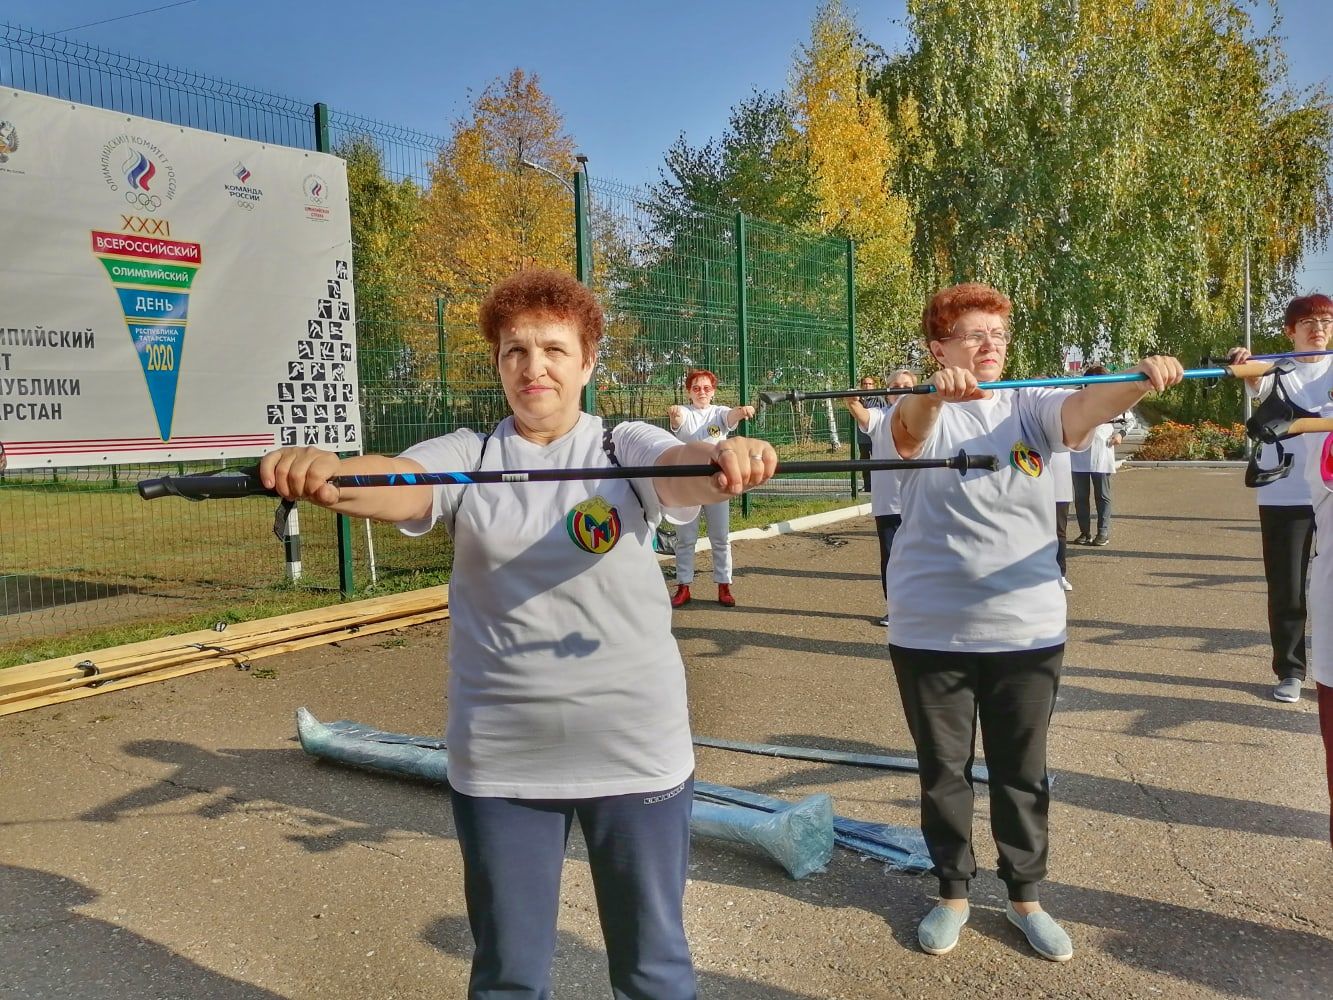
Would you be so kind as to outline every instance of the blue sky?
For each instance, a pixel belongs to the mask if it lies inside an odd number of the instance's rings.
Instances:
[[[797,49],[807,37],[817,0],[679,0],[668,4],[635,0],[449,0],[366,3],[347,0],[246,5],[200,0],[90,27],[76,27],[174,2],[163,0],[5,0],[2,20],[246,85],[431,133],[444,134],[475,92],[516,66],[536,73],[562,114],[592,173],[633,184],[654,181],[664,152],[682,131],[696,145],[724,130],[730,108],[753,89],[776,90],[784,86]],[[1333,79],[1333,6],[1326,0],[1281,0],[1282,30],[1294,85],[1304,86]],[[903,45],[904,0],[875,3],[848,0],[865,34],[889,50]],[[1300,282],[1308,290],[1333,288],[1333,251],[1308,260]]]

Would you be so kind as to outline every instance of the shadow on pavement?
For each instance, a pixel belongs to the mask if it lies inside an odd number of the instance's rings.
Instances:
[[[1134,716],[1123,732],[1126,736],[1157,737],[1172,728],[1191,725],[1202,720],[1211,725],[1224,724],[1283,733],[1306,731],[1313,735],[1319,734],[1316,716],[1291,710],[1272,701],[1241,703],[1194,698],[1189,702],[1199,714],[1182,714],[1179,697],[1159,695],[1101,691],[1071,683],[1061,683],[1057,700],[1056,714],[1074,712],[1124,712]]]
[[[321,853],[352,844],[371,845],[388,843],[403,832],[454,837],[446,790],[438,785],[408,778],[393,778],[317,760],[304,753],[294,741],[290,750],[222,750],[215,753],[184,742],[164,740],[138,740],[121,748],[129,755],[172,765],[176,771],[160,779],[147,778],[145,786],[81,814],[80,821],[114,823],[124,816],[174,803],[186,804],[191,814],[211,820],[276,802],[293,810],[292,821],[308,828],[308,832],[287,834],[287,839],[311,853]]]
[[[1190,652],[1234,654],[1251,647],[1267,649],[1269,645],[1268,634],[1255,629],[1245,629],[1181,625],[1146,625],[1106,620],[1072,619],[1068,623],[1069,629],[1086,629],[1096,634],[1079,636],[1079,641],[1093,645],[1116,646],[1126,643],[1143,645],[1155,640],[1193,640],[1194,644],[1188,648]]]
[[[73,879],[21,867],[0,865],[0,878],[6,902],[0,914],[0,996],[19,998],[114,998],[190,997],[211,1000],[283,1000],[282,995],[209,970],[130,930],[78,912],[100,896]]]
[[[567,933],[561,932],[557,942],[554,966],[555,995],[577,997],[595,997],[608,996],[610,991],[606,957],[602,948],[591,948],[582,941]],[[795,992],[769,984],[756,982],[714,972],[697,970],[699,997],[726,998],[730,1000],[818,1000],[813,994]],[[470,960],[472,943],[466,920],[461,917],[450,916],[439,919],[426,928],[422,936],[424,941],[444,953]]]
[[[1043,897],[1053,912],[1109,932],[1101,948],[1119,960],[1152,973],[1240,997],[1262,997],[1266,1000],[1305,1000],[1319,996],[1333,977],[1333,942],[1318,933],[1284,929],[1233,916],[1102,890],[1048,882],[1043,885]],[[1013,941],[1016,935],[1005,933],[1005,940]],[[1015,946],[1026,948],[1020,937]]]
[[[1065,663],[1061,671],[1062,680],[1070,676],[1132,681],[1147,683],[1182,686],[1204,690],[1230,690],[1253,695],[1258,698],[1271,699],[1272,682],[1250,684],[1212,677],[1188,676],[1165,673],[1152,673],[1074,666]]]
[[[1139,780],[1111,778],[1068,770],[1053,762],[1054,800],[1078,808],[1144,820],[1281,837],[1296,837],[1324,842],[1328,839],[1328,817],[1322,812],[1164,787]],[[794,769],[777,778],[747,786],[749,790],[788,797],[800,797],[803,788],[822,789],[874,775],[899,777],[904,797],[885,800],[889,805],[919,807],[919,785],[915,774],[834,764],[805,765],[787,760]],[[758,739],[787,746],[818,746],[862,753],[915,756],[914,748],[888,748],[853,740],[833,745],[828,738],[806,734],[779,734]],[[838,806],[838,795],[833,792],[835,813],[848,814]],[[979,794],[986,794],[984,783],[975,785]],[[1060,835],[1057,826],[1052,832],[1057,843]]]
[[[309,833],[288,835],[291,842],[312,853],[391,841],[405,831],[432,836],[453,837],[445,796],[436,784],[381,776],[310,759],[300,749],[207,751],[179,741],[141,740],[124,747],[135,756],[174,765],[173,773],[84,814],[83,820],[111,823],[130,813],[199,798],[191,812],[206,819],[274,802],[290,808],[290,821],[309,824]],[[1119,933],[1107,949],[1127,964],[1234,995],[1307,996],[1312,979],[1299,977],[1294,970],[1331,967],[1330,943],[1316,934],[1285,930],[1233,917],[1101,891],[1051,884],[1044,896],[1056,913]],[[695,846],[690,878],[776,893],[811,904],[858,908],[886,919],[895,940],[913,950],[915,915],[931,893],[922,880],[887,877],[880,866],[862,871],[836,862],[829,874],[795,883],[768,861],[742,849],[700,840]],[[1325,841],[1328,820],[1324,814],[1058,770],[1056,799],[1081,808],[1150,820]],[[143,942],[126,944],[124,934],[101,922],[63,914],[88,902],[91,894],[70,880],[14,868],[18,875],[5,878],[7,899],[40,899],[91,946],[72,949],[105,971],[108,949],[142,949]],[[126,961],[114,976],[162,975],[192,986],[166,995],[255,1000],[276,996],[199,968],[164,949],[159,962]],[[702,995],[806,1000],[806,996],[713,973],[701,976]],[[605,983],[605,960],[599,950],[565,937],[560,946],[561,981],[568,981],[571,962],[587,982]],[[757,785],[790,796],[802,785],[826,785],[852,780],[853,770],[841,765],[818,765]],[[425,934],[441,950],[463,955],[470,947],[464,920],[442,917]],[[31,988],[36,976],[63,976],[39,962],[27,970],[17,956],[4,960],[1,975],[23,986],[15,996],[43,995]],[[971,925],[1026,954],[1025,946],[1006,925],[981,918]],[[1275,991],[1255,995],[1247,981],[1234,981],[1234,969],[1267,968],[1265,980]],[[830,738],[787,732],[767,737],[784,744],[829,746]],[[162,992],[130,980],[106,995],[153,996]],[[903,749],[858,742],[837,744],[841,749],[902,755]],[[1227,948],[1227,961],[1210,960],[1198,950],[1201,941]],[[68,975],[70,984],[96,981],[96,969],[76,966]],[[45,925],[48,920],[24,903],[25,925]],[[902,773],[903,787],[915,801],[915,777]],[[578,837],[572,839],[570,857],[584,857]],[[62,953],[71,947],[64,931],[59,936]]]
[[[1262,574],[1237,574],[1233,575],[1192,573],[1185,572],[1177,573],[1152,572],[1137,583],[1141,587],[1150,587],[1154,586],[1184,588],[1210,587],[1221,588],[1247,584],[1261,585],[1265,582]],[[1180,581],[1172,583],[1154,583],[1155,580]],[[1253,591],[1243,591],[1249,594]]]

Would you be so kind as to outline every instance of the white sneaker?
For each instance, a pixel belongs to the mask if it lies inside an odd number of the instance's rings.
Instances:
[[[877,621],[877,624],[882,627],[889,627],[890,623],[889,615],[886,614]]]
[[[1273,688],[1273,696],[1275,700],[1290,703],[1299,702],[1301,698],[1302,680],[1297,677],[1287,677]]]
[[[1074,588],[1072,584],[1066,577],[1062,576],[1060,579],[1060,584],[1063,591],[1068,592],[1072,592]]]

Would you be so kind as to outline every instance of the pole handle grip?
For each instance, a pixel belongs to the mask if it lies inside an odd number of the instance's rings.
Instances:
[[[229,470],[221,474],[157,478],[140,481],[136,487],[142,499],[151,500],[169,496],[174,496],[194,501],[214,499],[230,499],[254,496],[278,496],[277,492],[265,488],[259,478],[257,466]]]

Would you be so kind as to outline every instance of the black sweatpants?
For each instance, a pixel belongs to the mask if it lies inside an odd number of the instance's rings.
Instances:
[[[1307,669],[1305,630],[1307,610],[1307,578],[1315,526],[1313,507],[1308,505],[1289,506],[1261,505],[1259,509],[1263,558],[1267,587],[1267,600],[1273,671],[1279,680],[1291,677],[1305,678]]]
[[[1067,576],[1067,539],[1068,521],[1070,502],[1066,501],[1057,501],[1055,505],[1056,514],[1057,564],[1062,577]]]
[[[1046,877],[1050,788],[1046,765],[1047,732],[1057,692],[1064,645],[1024,651],[981,653],[910,649],[890,644],[889,649],[907,721],[917,749],[921,792],[921,828],[932,859],[942,898],[965,898],[977,867],[972,847],[973,789],[971,770],[975,758],[976,724],[980,721],[989,776],[992,833],[999,852],[998,876],[1005,882],[1011,901],[1036,901],[1038,884]]]
[[[875,515],[875,521],[879,544],[880,562],[880,582],[886,598],[887,596],[887,568],[895,536],[902,523],[902,515]]]
[[[688,861],[693,778],[675,788],[657,792],[573,800],[540,800],[474,797],[451,792],[452,809],[463,858],[465,898],[474,945],[468,1000],[547,1000],[551,995],[550,975],[556,940],[560,879],[568,836],[576,815],[585,838],[615,1000],[693,1000],[697,995],[695,976],[683,926],[683,899]]]
[[[860,460],[870,460],[872,457],[872,442],[868,439],[863,441],[858,434],[858,452]],[[867,492],[871,492],[871,473],[867,471],[862,473],[863,487],[863,491]]]

